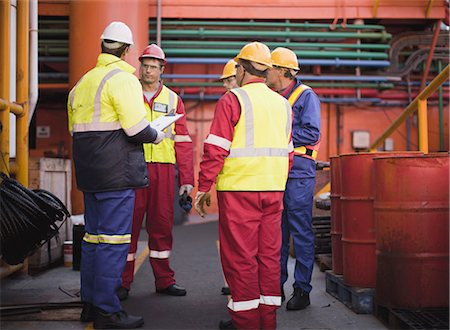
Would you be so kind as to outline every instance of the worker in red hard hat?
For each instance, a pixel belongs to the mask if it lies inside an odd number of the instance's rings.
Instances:
[[[80,320],[84,322],[93,322],[93,327],[97,329],[124,328],[128,329],[140,327],[145,323],[142,317],[129,315],[123,310],[116,293],[121,284],[121,274],[125,265],[130,242],[131,220],[135,197],[134,188],[146,187],[149,183],[142,143],[160,143],[164,137],[164,133],[151,127],[146,117],[146,111],[142,101],[142,90],[139,82],[133,73],[135,69],[124,60],[133,41],[132,32],[124,22],[112,22],[105,29],[101,37],[101,53],[98,57],[96,66],[84,75],[70,91],[67,104],[69,130],[73,137],[73,156],[77,186],[84,196],[85,211],[84,215],[86,232],[83,238],[80,274],[81,280],[81,300],[83,304]]]
[[[148,170],[150,182],[148,187],[136,190],[131,241],[126,267],[122,275],[122,287],[118,290],[117,294],[121,300],[126,299],[133,281],[137,244],[144,216],[146,213],[146,228],[148,235],[149,260],[154,273],[156,292],[174,296],[186,296],[186,289],[176,284],[174,273],[169,264],[169,257],[172,251],[172,234],[174,215],[175,180],[176,174],[175,164],[178,168],[178,174],[179,196],[189,196],[192,192],[194,183],[193,164],[193,150],[192,141],[186,125],[186,115],[184,105],[180,97],[161,82],[161,76],[164,71],[166,60],[163,50],[154,43],[145,48],[139,59],[141,64],[139,70],[145,106],[148,120],[152,121],[161,116],[172,114],[183,114],[181,118],[165,130],[165,137],[159,145],[144,144],[144,152]]]
[[[272,66],[269,47],[259,42],[253,42],[244,46],[236,57],[236,78],[240,87],[231,90],[218,100],[209,134],[204,142],[204,152],[200,166],[198,191],[195,200],[195,208],[201,216],[205,215],[205,205],[210,206],[210,188],[215,181],[219,207],[219,232],[221,261],[225,277],[231,292],[231,298],[227,306],[232,321],[220,321],[219,329],[276,329],[276,309],[281,305],[280,282],[281,219],[283,195],[289,169],[289,158],[292,158],[291,129],[291,108],[287,100],[266,86],[265,79],[268,69]]]

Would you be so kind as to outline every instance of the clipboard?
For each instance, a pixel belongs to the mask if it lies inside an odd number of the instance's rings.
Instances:
[[[183,114],[168,114],[170,115],[161,116],[154,120],[150,122],[150,126],[153,128],[161,131],[165,129],[171,125],[183,116],[185,115]]]

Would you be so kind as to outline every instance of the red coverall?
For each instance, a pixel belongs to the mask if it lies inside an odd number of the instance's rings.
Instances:
[[[126,266],[122,276],[122,286],[129,290],[134,277],[135,254],[137,250],[137,244],[144,216],[146,212],[146,228],[148,235],[148,245],[150,252],[150,263],[154,273],[156,289],[164,289],[175,283],[174,273],[169,264],[169,258],[172,247],[172,233],[174,213],[173,207],[175,194],[175,165],[170,163],[159,163],[151,162],[147,164],[150,183],[148,187],[135,190],[135,198],[131,242]],[[193,163],[193,152],[192,141],[177,142],[175,137],[174,149],[179,172],[179,185],[194,184]],[[186,115],[175,122],[175,136],[189,136],[186,124]],[[154,100],[161,92],[162,83],[150,101],[144,97],[144,101],[152,108]],[[178,97],[176,113],[185,114],[185,109],[182,100]]]
[[[232,298],[228,306],[233,324],[239,329],[276,329],[276,311],[278,306],[272,302],[265,303],[263,296],[280,297],[280,258],[281,236],[281,217],[283,206],[283,191],[218,191],[220,252],[222,266],[226,280],[230,288]],[[241,113],[241,106],[236,96],[232,93],[228,93],[219,100],[216,106],[214,118],[211,125],[210,133],[229,141],[233,140],[234,128],[239,120]],[[209,191],[224,163],[224,159],[229,155],[228,151],[216,145],[205,143],[203,156],[200,168],[198,191],[205,192]],[[240,301],[246,304],[254,302],[257,308],[249,309],[245,307],[241,308]],[[251,82],[265,82],[261,78]],[[289,156],[291,164],[293,157],[292,151]]]

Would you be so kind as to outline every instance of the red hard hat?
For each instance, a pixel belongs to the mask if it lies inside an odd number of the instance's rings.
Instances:
[[[144,50],[142,54],[139,58],[139,61],[142,61],[143,58],[153,58],[158,59],[163,61],[164,65],[166,64],[166,59],[165,54],[161,48],[155,44],[149,44]]]

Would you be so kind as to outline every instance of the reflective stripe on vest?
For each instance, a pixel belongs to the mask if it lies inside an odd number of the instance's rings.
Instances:
[[[112,244],[127,244],[131,242],[131,234],[117,235],[109,235],[101,234],[97,235],[86,233],[84,234],[83,240],[89,243],[97,244],[101,243]]]
[[[144,153],[146,162],[167,163],[175,164],[176,161],[174,145],[175,142],[185,142],[183,141],[178,141],[178,139],[174,132],[175,122],[165,130],[165,139],[157,145],[149,143],[144,144]],[[176,113],[176,109],[178,104],[178,98],[177,94],[165,86],[163,85],[159,94],[153,101],[153,109],[150,109],[149,104],[145,101],[145,105],[147,112],[147,119],[150,121],[154,120],[159,117],[172,113]],[[166,112],[155,111],[155,104],[166,106]]]
[[[317,144],[309,146],[302,146],[295,148],[294,149],[294,155],[299,156],[300,156],[314,160],[317,158],[318,152],[320,145],[320,140]],[[302,93],[306,90],[311,89],[312,88],[304,84],[301,84],[292,92],[288,99],[289,103],[293,108],[295,103],[298,100]]]
[[[73,125],[73,132],[99,131],[106,131],[122,129],[119,121],[109,122],[100,122],[101,110],[101,102],[100,102],[103,89],[106,83],[110,78],[119,73],[123,71],[119,69],[113,69],[106,74],[101,81],[97,89],[94,100],[94,112],[92,118],[92,122],[88,123],[79,123]],[[73,101],[76,90],[78,86],[82,79],[81,79],[74,88],[70,96],[70,104],[73,109]]]
[[[225,149],[229,148],[229,155],[225,159],[223,167],[217,178],[216,190],[221,191],[284,191],[287,177],[288,156],[289,142],[291,130],[291,108],[286,99],[281,97],[266,86],[258,83],[253,83],[231,90],[237,97],[241,107],[241,115],[234,131],[233,140],[230,147],[227,140],[216,136],[209,136],[205,142],[218,145]]]

